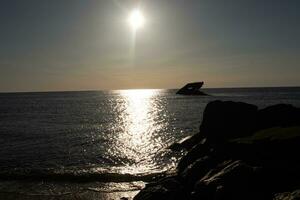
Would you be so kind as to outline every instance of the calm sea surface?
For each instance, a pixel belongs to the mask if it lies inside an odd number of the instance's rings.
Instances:
[[[86,179],[90,177],[97,177],[98,181],[105,180],[124,181],[129,176],[133,182],[135,177],[142,177],[149,174],[172,170],[177,163],[180,155],[172,153],[166,148],[171,144],[197,132],[201,121],[203,111],[207,103],[216,99],[248,102],[257,105],[261,108],[278,103],[287,103],[300,107],[300,88],[262,88],[232,89],[203,89],[212,96],[205,97],[199,96],[181,96],[175,95],[176,90],[132,90],[88,92],[21,93],[11,94],[0,94],[0,178],[12,179],[18,176],[45,177],[55,179],[61,177],[72,180],[72,177],[82,177]],[[0,186],[0,190],[9,188],[8,184]]]

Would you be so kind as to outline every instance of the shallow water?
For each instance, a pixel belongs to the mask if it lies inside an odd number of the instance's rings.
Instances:
[[[114,199],[118,200],[123,197],[129,198],[130,199],[137,194],[140,189],[145,186],[143,182],[112,183],[103,183],[99,182],[83,183],[61,182],[41,181],[30,181],[9,181],[1,182],[0,187],[0,199],[10,200],[8,199],[19,200],[75,200],[109,200]]]
[[[40,180],[50,180],[53,187],[51,191],[59,194],[60,190],[70,191],[65,185],[61,186],[60,183],[65,182],[72,183],[79,180],[91,181],[100,194],[104,183],[110,188],[109,182],[120,182],[141,181],[149,179],[149,174],[158,173],[172,170],[178,161],[181,155],[170,152],[167,147],[171,144],[197,132],[201,121],[203,110],[208,102],[217,99],[225,100],[242,101],[255,104],[262,107],[278,103],[288,103],[300,107],[300,88],[237,88],[233,89],[204,89],[210,96],[181,96],[175,95],[176,90],[136,90],[85,92],[30,93],[0,94],[0,178],[8,180],[19,178],[32,178],[30,184],[41,184]],[[7,189],[7,184],[19,185],[15,182],[7,181],[0,184],[0,192]],[[77,189],[71,187],[71,191],[85,191],[88,187],[82,183]],[[15,190],[30,193],[18,186]],[[126,190],[135,189],[130,184]],[[46,189],[49,183],[43,183]]]

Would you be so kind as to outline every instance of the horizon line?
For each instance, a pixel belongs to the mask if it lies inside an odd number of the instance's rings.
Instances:
[[[100,92],[117,91],[136,90],[177,90],[181,88],[129,88],[127,89],[92,89],[72,90],[58,90],[32,91],[0,91],[0,94],[6,94],[25,93],[54,93],[73,92]],[[293,86],[251,86],[231,87],[227,86],[223,87],[209,87],[201,88],[201,90],[204,89],[245,89],[264,88],[300,88],[300,84],[299,86],[291,85]]]

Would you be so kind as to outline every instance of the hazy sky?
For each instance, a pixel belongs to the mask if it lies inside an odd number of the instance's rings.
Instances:
[[[141,1],[119,0],[0,0],[0,91],[87,90],[139,88],[177,88],[189,81],[205,81],[207,87],[279,86],[300,85],[300,0],[145,0]],[[146,24],[138,33],[134,43],[132,31],[127,21],[128,15],[136,4],[140,5],[146,19]]]

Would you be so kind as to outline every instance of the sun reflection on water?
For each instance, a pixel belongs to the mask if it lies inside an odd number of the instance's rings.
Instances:
[[[117,136],[114,150],[119,150],[119,152],[126,161],[126,167],[122,168],[121,173],[144,173],[154,169],[155,168],[155,164],[154,160],[155,154],[161,149],[165,147],[161,137],[156,134],[160,132],[163,125],[158,123],[159,113],[162,111],[160,105],[157,101],[159,101],[158,94],[159,96],[159,90],[124,90],[118,92],[122,96],[123,101],[119,103],[119,108],[123,110],[120,117],[121,131]]]
[[[127,107],[125,111],[126,115],[126,119],[124,119],[126,122],[126,129],[127,134],[126,134],[124,139],[128,140],[133,147],[137,148],[142,145],[147,143],[149,139],[150,134],[144,134],[147,133],[151,133],[151,129],[153,128],[153,116],[155,107],[151,107],[151,99],[155,94],[155,92],[151,90],[128,90],[121,93],[126,99],[126,103]]]

